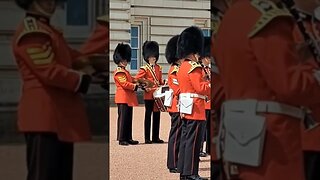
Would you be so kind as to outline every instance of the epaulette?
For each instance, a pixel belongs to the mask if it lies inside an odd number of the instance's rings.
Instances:
[[[61,34],[65,33],[64,32],[63,28],[55,26],[53,28]]]
[[[107,15],[105,15],[97,17],[97,21],[104,22],[108,22],[108,18],[109,19]]]
[[[193,61],[189,61],[189,62],[191,65],[191,67],[189,71],[187,72],[190,73],[195,69],[199,67],[199,68],[203,68],[202,67],[199,63]]]
[[[292,16],[288,10],[277,7],[274,3],[268,0],[251,0],[251,5],[253,6],[260,11],[262,15],[261,16],[254,26],[252,31],[249,33],[248,37],[250,38],[257,34],[259,32],[269,23],[274,19],[278,17],[291,16]]]
[[[142,69],[146,71],[148,70],[147,66],[145,65],[143,66],[141,66],[140,69]]]
[[[120,72],[126,72],[122,69],[124,68],[118,67],[117,66],[115,73],[116,74]]]
[[[22,37],[31,33],[40,33],[45,34],[50,36],[50,33],[42,29],[38,26],[38,23],[37,23],[35,18],[31,17],[26,17],[24,20],[24,29],[20,35],[18,37],[16,41],[16,43],[20,43],[18,42],[20,41]]]
[[[162,66],[158,65],[160,70],[161,72],[162,70]]]
[[[175,65],[173,69],[170,74],[173,74],[178,72],[179,71],[179,67]]]

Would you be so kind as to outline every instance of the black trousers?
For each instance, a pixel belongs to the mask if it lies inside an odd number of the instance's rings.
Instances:
[[[204,142],[206,142],[206,153],[209,154],[210,154],[210,144],[211,140],[210,133],[210,128],[211,122],[210,124],[211,118],[211,110],[207,110],[207,109],[205,110],[206,116],[206,120],[203,126],[204,126],[203,137],[202,135],[201,147],[200,152],[204,150],[203,149]]]
[[[25,133],[26,146],[27,164],[27,169],[28,171],[27,176],[27,180],[73,180],[73,143],[63,142],[58,139],[56,134],[52,133]]]
[[[203,124],[205,121],[183,119],[182,122],[182,130],[179,153],[178,164],[178,171],[179,171],[181,175],[198,175],[199,165],[200,158],[199,157],[202,136],[203,134],[204,128]]]
[[[218,180],[227,179],[222,177],[224,177],[223,174],[223,167],[222,163],[223,164],[221,160],[217,160],[219,161],[211,161],[211,178],[214,180]]]
[[[160,112],[153,112],[154,105],[155,101],[153,100],[145,100],[145,120],[144,124],[145,134],[145,140],[150,140],[151,121],[151,117],[153,114],[152,133],[152,140],[157,140],[161,138],[159,138],[160,120]]]
[[[181,137],[181,131],[182,123],[180,119],[180,113],[176,112],[178,113],[169,113],[171,117],[171,127],[169,135],[168,145],[167,160],[167,168],[170,169],[177,168],[178,158],[180,141]]]
[[[312,151],[304,151],[304,158],[305,176],[306,180],[320,180],[320,172],[319,174],[320,166],[320,152]]]
[[[132,140],[132,123],[133,107],[131,107],[126,104],[117,104],[118,108],[118,123],[117,136],[117,140],[120,141],[125,141]]]

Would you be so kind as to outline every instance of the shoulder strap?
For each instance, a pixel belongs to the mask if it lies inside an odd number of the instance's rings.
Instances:
[[[146,64],[146,68],[150,71],[153,78],[154,79],[157,86],[160,86],[160,83],[156,75],[156,74],[152,68],[149,64]]]
[[[198,68],[202,68],[202,67],[199,63],[191,61],[188,62],[191,64],[191,67],[189,71],[187,72],[190,73],[195,69]]]

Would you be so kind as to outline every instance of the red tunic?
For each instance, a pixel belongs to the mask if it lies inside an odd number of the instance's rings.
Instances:
[[[179,84],[180,92],[181,93],[195,93],[200,95],[207,96],[210,94],[210,82],[203,79],[203,73],[201,65],[195,62],[193,62],[187,59],[185,59],[181,65],[177,74]],[[205,100],[201,98],[193,98],[193,105],[192,114],[185,114],[185,118],[189,120],[206,120],[205,111]]]
[[[124,103],[129,105],[127,106],[138,106],[138,102],[136,94],[134,90],[135,90],[136,86],[133,82],[133,78],[134,79],[126,69],[122,67],[118,67],[114,72],[114,79],[116,87],[115,99],[115,103],[119,104],[120,103]]]
[[[275,17],[261,28],[258,32],[249,37],[255,26],[263,14],[247,0],[237,0],[230,8],[225,15],[220,26],[215,45],[215,52],[223,86],[226,94],[226,100],[243,99],[253,99],[279,102],[295,106],[315,104],[319,103],[320,89],[319,83],[314,76],[313,71],[316,68],[310,63],[301,64],[300,60],[295,48],[295,43],[292,34],[295,24],[292,18],[288,16]],[[265,114],[267,126],[267,131],[262,165],[258,167],[239,166],[240,179],[249,180],[282,180],[286,179],[295,180],[299,180],[304,179],[303,165],[300,130],[301,125],[301,121],[288,116],[276,114]],[[263,1],[261,9],[266,7],[266,2],[272,1]]]
[[[63,141],[68,141],[73,142],[86,140],[90,139],[90,131],[85,107],[80,95],[75,92],[78,88],[80,81],[80,74],[70,69],[73,62],[77,57],[73,56],[75,51],[71,50],[64,39],[62,34],[51,26],[46,20],[41,18],[37,19],[33,17],[27,16],[24,20],[18,27],[13,38],[13,51],[22,80],[22,92],[18,109],[18,129],[22,132],[50,132],[57,133],[58,138]]]
[[[314,151],[320,151],[320,142],[318,142],[318,139],[320,139],[320,126],[314,128],[314,129],[306,131],[304,127],[304,126],[301,127],[302,135],[301,137],[302,141],[302,146],[303,150]],[[319,25],[319,21],[317,24],[312,23],[310,18],[310,21],[305,21],[304,23],[306,28],[311,35],[315,36],[315,37],[320,35],[317,29],[317,25]],[[316,105],[311,107],[310,108],[312,112],[312,115],[317,122],[320,123],[320,105]],[[304,41],[303,37],[299,30],[297,26],[294,29],[293,34],[296,42],[299,44],[303,43]],[[308,59],[312,64],[313,62],[315,66],[317,66],[315,61],[312,59]],[[303,60],[301,61],[306,61],[304,60]]]
[[[179,69],[180,68],[176,65],[171,65],[168,74],[168,85],[173,91],[173,93],[172,106],[167,108],[167,111],[172,113],[179,112],[178,108],[177,107],[179,94],[180,94],[179,84],[177,78],[177,73]]]
[[[109,51],[109,26],[107,20],[107,16],[102,16],[104,17],[99,18],[97,22],[97,24],[94,31],[85,43],[81,48],[81,52],[86,55],[93,54],[103,54]]]
[[[211,91],[208,96],[208,101],[205,102],[205,109],[207,110],[211,110]],[[207,72],[207,74],[211,74],[211,70],[210,67],[206,66],[206,68],[205,66],[203,70],[203,74],[205,77]]]

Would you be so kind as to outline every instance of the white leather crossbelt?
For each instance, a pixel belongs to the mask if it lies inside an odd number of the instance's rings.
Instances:
[[[257,101],[256,110],[256,112],[261,113],[269,113],[280,114],[289,116],[300,119],[304,119],[306,112],[302,109],[301,108],[285,104],[272,101]],[[235,107],[235,108],[238,107],[242,109],[245,105],[245,100],[231,100],[224,103],[226,103],[230,106]]]
[[[204,99],[205,101],[206,97],[206,96],[194,93],[180,93],[180,96],[185,96],[193,98],[197,98]]]

